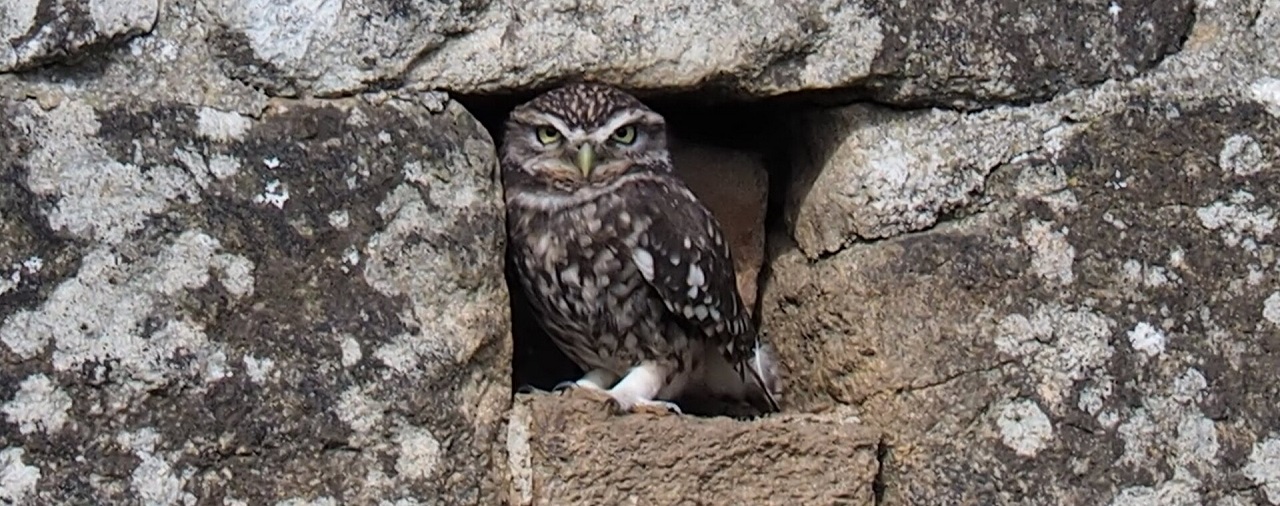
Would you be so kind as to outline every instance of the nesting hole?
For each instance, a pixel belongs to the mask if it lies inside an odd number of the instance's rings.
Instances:
[[[805,140],[794,136],[803,111],[823,100],[797,96],[764,100],[736,100],[711,90],[663,94],[636,94],[642,101],[665,117],[677,171],[696,194],[712,209],[733,243],[735,260],[754,265],[759,270],[739,269],[744,298],[752,305],[757,328],[761,328],[761,295],[769,278],[769,238],[784,227],[783,211],[792,176],[790,168],[792,151]],[[584,373],[563,354],[537,324],[514,275],[508,256],[505,274],[511,296],[512,331],[514,347],[511,375],[513,392],[528,387],[546,391],[562,381],[577,379]],[[454,96],[486,127],[497,145],[501,146],[506,118],[512,109],[546,90],[504,94]],[[713,399],[677,399],[685,413],[705,415],[742,414],[741,406],[727,406]]]

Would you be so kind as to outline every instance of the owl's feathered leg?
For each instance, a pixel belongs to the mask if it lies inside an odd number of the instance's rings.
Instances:
[[[554,391],[562,391],[574,388],[593,388],[599,390],[606,390],[618,381],[618,376],[609,371],[602,369],[594,369],[589,371],[581,378],[575,381],[565,381],[556,385]]]
[[[623,411],[634,412],[644,410],[655,410],[680,414],[682,411],[675,403],[654,399],[662,389],[667,375],[667,368],[654,361],[646,361],[629,370],[615,386],[607,391]]]

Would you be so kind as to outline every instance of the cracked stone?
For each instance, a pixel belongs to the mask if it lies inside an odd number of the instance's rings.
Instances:
[[[980,134],[945,129],[933,118],[948,113],[848,115],[856,126],[843,146],[808,198],[791,201],[801,209],[793,237],[772,236],[772,275],[763,295],[762,317],[788,373],[790,410],[850,409],[866,425],[886,431],[893,447],[910,451],[886,463],[886,498],[903,504],[977,502],[1005,504],[1036,496],[1042,504],[1070,502],[1126,504],[1152,497],[1179,497],[1197,503],[1202,491],[1227,488],[1256,442],[1269,437],[1280,387],[1272,380],[1275,327],[1266,317],[1278,289],[1277,251],[1267,212],[1280,202],[1280,170],[1222,170],[1222,147],[1247,136],[1260,146],[1280,145],[1280,121],[1258,104],[1225,99],[1182,108],[1172,117],[1162,101],[1135,99],[1078,127],[1055,148],[994,165],[981,194],[954,193],[982,204],[973,211],[912,232],[890,209],[929,212],[930,192],[903,190],[939,171],[935,163],[907,163],[899,186],[874,186],[892,178],[857,154],[903,146],[927,153],[957,153],[954,166],[968,171],[984,165],[963,158],[977,152],[986,160],[1003,159],[1017,140],[974,150]],[[1005,114],[995,131],[976,114],[960,123],[995,136],[1045,131],[1043,118]],[[846,239],[875,229],[877,216],[898,227],[873,243]],[[804,209],[832,218],[819,235],[808,224],[823,221]],[[1202,209],[1233,209],[1204,219]],[[1237,423],[1211,413],[1231,412]],[[894,154],[928,160],[917,152]],[[901,205],[894,197],[921,199]]]
[[[886,103],[970,107],[1037,100],[1110,79],[1130,79],[1176,50],[1191,28],[1193,1],[1134,0],[1115,12],[1105,3],[1066,6],[1054,2],[981,4],[972,0],[933,0],[909,10],[881,0],[858,3],[830,0],[807,3],[726,4],[706,0],[633,3],[598,0],[570,5],[554,0],[515,4],[496,2],[415,3],[389,0],[335,1],[331,0],[269,1],[200,0],[193,5],[161,6],[161,22],[205,37],[189,40],[191,47],[207,47],[221,71],[237,82],[279,96],[340,96],[402,84],[411,88],[473,94],[533,89],[568,80],[587,78],[655,92],[689,90],[710,82],[736,96],[764,97],[811,90],[854,89]],[[126,3],[91,2],[122,6],[91,16],[100,28],[86,39],[113,41],[148,30],[158,10],[155,0]],[[16,6],[0,21],[0,33],[21,42],[12,53],[22,52],[32,24],[48,22],[36,15],[36,0],[10,0]],[[167,41],[183,39],[178,32],[132,45],[131,51],[172,53],[165,58],[184,59]],[[58,41],[85,37],[57,35],[84,22],[61,21],[50,25]],[[0,53],[0,64],[33,61],[28,55]],[[68,2],[56,2],[71,13],[83,10]],[[68,20],[90,19],[88,14],[77,14]],[[1129,30],[1140,25],[1162,29]]]
[[[488,463],[501,455],[502,419],[510,404],[508,300],[502,277],[502,206],[491,139],[478,123],[454,101],[437,113],[395,98],[376,106],[362,100],[298,101],[255,118],[180,102],[92,103],[71,98],[47,111],[34,100],[0,101],[0,152],[19,152],[0,166],[0,274],[9,279],[11,263],[20,267],[18,281],[0,294],[0,463],[6,494],[36,503],[116,503],[135,498],[157,504],[227,499],[259,504],[330,495],[337,501],[363,503],[414,497],[452,497],[459,503],[498,503],[506,488],[503,475],[489,472]],[[330,224],[338,211],[345,217],[341,229]],[[348,263],[347,251],[358,251],[360,262]]]

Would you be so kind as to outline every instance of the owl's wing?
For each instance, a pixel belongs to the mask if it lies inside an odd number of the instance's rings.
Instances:
[[[668,180],[669,184],[654,183],[641,189],[644,198],[630,200],[646,207],[644,216],[652,220],[636,242],[631,252],[631,258],[644,278],[660,297],[669,311],[695,329],[716,348],[722,349],[730,363],[739,366],[753,354],[757,339],[754,325],[737,291],[736,276],[728,242],[714,217],[683,184]]]
[[[715,218],[679,180],[662,178],[634,187],[640,194],[628,199],[648,222],[631,247],[630,256],[642,276],[658,295],[667,309],[690,328],[697,330],[689,337],[706,339],[713,349],[720,349],[727,362],[737,370],[740,380],[754,382],[773,411],[780,408],[762,375],[756,329],[737,291],[736,275],[728,242]],[[755,362],[754,367],[747,365],[748,360]]]

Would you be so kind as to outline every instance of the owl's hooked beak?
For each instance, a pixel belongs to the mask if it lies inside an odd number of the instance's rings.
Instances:
[[[589,177],[596,164],[596,158],[593,145],[590,143],[584,143],[578,150],[576,159],[577,165],[585,177]]]

